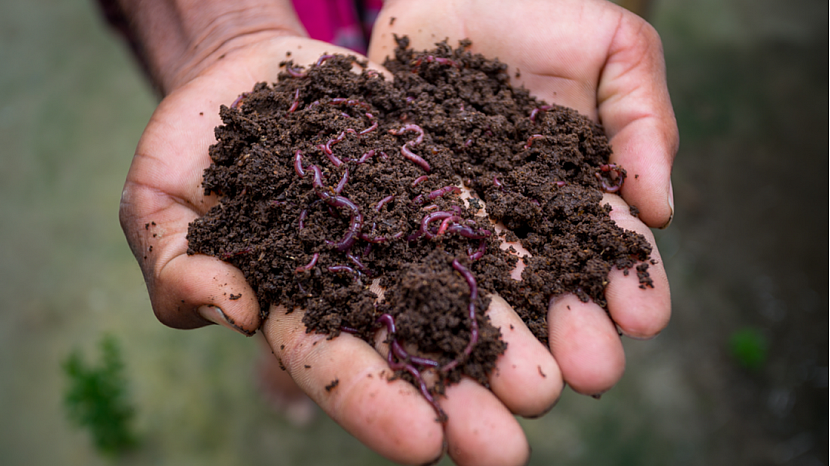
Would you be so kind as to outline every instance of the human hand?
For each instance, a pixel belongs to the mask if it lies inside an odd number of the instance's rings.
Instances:
[[[443,451],[444,436],[433,409],[410,384],[401,380],[386,382],[390,373],[385,361],[370,345],[347,334],[328,341],[324,335],[306,334],[300,310],[285,316],[285,309],[274,307],[266,322],[260,322],[260,310],[254,293],[239,270],[215,257],[187,254],[187,225],[217,203],[215,196],[205,196],[201,185],[203,172],[209,165],[208,147],[215,143],[214,128],[222,124],[217,111],[220,104],[229,104],[259,81],[273,81],[288,50],[296,65],[312,64],[324,53],[353,53],[330,45],[296,36],[268,35],[254,42],[235,48],[191,77],[180,80],[156,110],[141,138],[123,191],[120,214],[123,229],[144,274],[154,311],[161,322],[175,328],[197,328],[214,322],[251,336],[260,326],[269,344],[294,379],[333,419],[372,449],[397,462],[422,464],[439,458]],[[338,388],[330,393],[323,388],[337,378],[341,381]]]
[[[671,165],[678,146],[678,132],[666,85],[664,62],[661,43],[656,31],[645,21],[624,9],[604,0],[492,0],[482,1],[460,0],[429,0],[417,2],[390,0],[385,2],[374,28],[368,56],[380,64],[396,47],[392,34],[409,36],[411,49],[420,50],[432,49],[436,42],[447,39],[453,48],[460,39],[471,39],[470,51],[501,60],[508,65],[514,86],[523,86],[540,99],[572,108],[603,124],[614,150],[611,161],[622,166],[631,174],[620,192],[629,204],[638,206],[641,219],[651,227],[666,227],[674,213],[670,179]]]
[[[471,52],[501,59],[517,77],[512,84],[525,86],[532,94],[547,101],[573,108],[604,124],[614,151],[611,161],[624,167],[629,174],[620,196],[607,194],[603,201],[614,207],[611,216],[620,227],[642,234],[654,246],[654,239],[647,226],[665,227],[674,213],[669,172],[679,139],[666,85],[662,51],[657,34],[644,20],[608,2],[575,0],[514,2],[499,0],[484,2],[457,0],[409,2],[388,0],[377,20],[368,56],[379,63],[396,47],[392,34],[408,36],[413,50],[429,49],[445,38],[452,44],[464,38],[472,40]],[[505,317],[515,315],[506,303],[496,297],[488,312],[495,326],[500,327],[509,347],[491,377],[492,395],[482,394],[479,408],[467,411],[470,387],[450,387],[442,404],[450,418],[445,428],[450,456],[459,464],[520,464],[526,460],[526,442],[509,413],[531,416],[542,414],[557,399],[564,381],[579,393],[597,395],[611,388],[623,374],[626,359],[616,329],[633,338],[652,338],[664,328],[670,317],[669,285],[656,246],[651,256],[657,263],[649,268],[655,289],[641,290],[636,276],[612,269],[606,291],[608,314],[595,303],[583,303],[570,294],[552,300],[548,315],[550,352],[532,339],[524,324],[512,324],[517,331],[506,332]],[[630,214],[627,202],[640,208],[639,220]],[[548,376],[541,380],[532,373],[538,367]]]

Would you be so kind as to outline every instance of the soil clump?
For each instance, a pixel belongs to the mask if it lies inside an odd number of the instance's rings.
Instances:
[[[641,235],[619,229],[609,217],[610,206],[600,204],[603,193],[619,190],[626,171],[608,162],[611,150],[601,127],[572,109],[537,101],[526,90],[511,88],[505,64],[468,52],[464,40],[456,50],[442,42],[432,51],[418,52],[409,49],[407,38],[399,38],[395,57],[383,64],[396,76],[391,82],[350,56],[327,55],[305,70],[288,61],[274,84],[260,83],[232,104],[219,109],[224,124],[215,130],[217,143],[210,147],[211,166],[204,173],[205,194],[218,193],[220,203],[189,226],[189,253],[217,256],[241,269],[258,297],[264,317],[272,303],[304,311],[306,330],[335,336],[348,331],[372,344],[375,333],[384,325],[389,331],[389,362],[396,375],[416,384],[428,399],[466,374],[487,386],[487,376],[506,346],[484,313],[494,292],[510,303],[541,342],[547,343],[546,315],[550,298],[568,292],[606,307],[604,292],[610,268],[635,269],[642,287],[651,286],[647,268],[651,246]],[[519,242],[532,256],[520,259],[514,251],[499,249],[504,239]],[[420,372],[432,369],[439,375],[435,388],[426,389]],[[520,282],[509,277],[519,259],[526,265]],[[373,281],[386,290],[381,302],[370,288]],[[470,189],[472,198],[462,199],[460,186]],[[355,65],[365,68],[359,74],[351,71]],[[497,232],[494,221],[507,227]]]

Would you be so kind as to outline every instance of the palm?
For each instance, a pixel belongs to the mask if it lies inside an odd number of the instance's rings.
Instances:
[[[659,39],[654,31],[646,22],[623,9],[604,1],[566,0],[529,0],[525,1],[493,0],[484,2],[435,0],[414,2],[388,1],[377,20],[368,56],[379,63],[394,50],[393,35],[408,36],[414,49],[429,49],[438,41],[448,38],[453,46],[460,39],[471,39],[472,51],[507,63],[515,85],[523,85],[536,96],[550,102],[574,108],[602,123],[610,136],[616,162],[639,176],[630,180],[623,189],[623,198],[639,208],[644,222],[655,227],[664,226],[672,215],[667,201],[671,162],[677,147],[677,130],[665,85],[664,67]]]
[[[203,170],[210,165],[208,147],[215,142],[214,128],[221,124],[217,111],[221,104],[230,105],[239,94],[252,88],[255,82],[273,82],[279,71],[279,62],[284,61],[289,50],[296,63],[312,63],[324,52],[344,51],[325,43],[299,38],[278,37],[235,50],[196,77],[167,96],[156,109],[141,138],[123,192],[120,214],[123,228],[145,275],[154,310],[163,323],[178,328],[201,327],[207,323],[198,313],[199,306],[212,305],[221,308],[227,316],[234,320],[238,328],[250,333],[259,326],[257,307],[253,294],[238,270],[216,259],[203,256],[188,256],[186,236],[188,224],[215,204],[215,198],[204,196],[201,181]],[[242,292],[243,300],[229,300],[228,295]]]

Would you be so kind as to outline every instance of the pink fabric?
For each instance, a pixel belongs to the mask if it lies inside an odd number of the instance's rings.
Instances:
[[[348,48],[359,53],[366,53],[372,25],[382,5],[382,0],[293,0],[294,7],[301,21],[312,38]]]

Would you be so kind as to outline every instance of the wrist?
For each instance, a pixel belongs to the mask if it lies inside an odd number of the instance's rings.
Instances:
[[[165,95],[199,75],[203,71],[229,53],[257,42],[280,36],[306,36],[306,32],[298,20],[289,0],[238,0],[231,2],[219,0],[119,0],[126,16],[140,52],[156,87]]]

